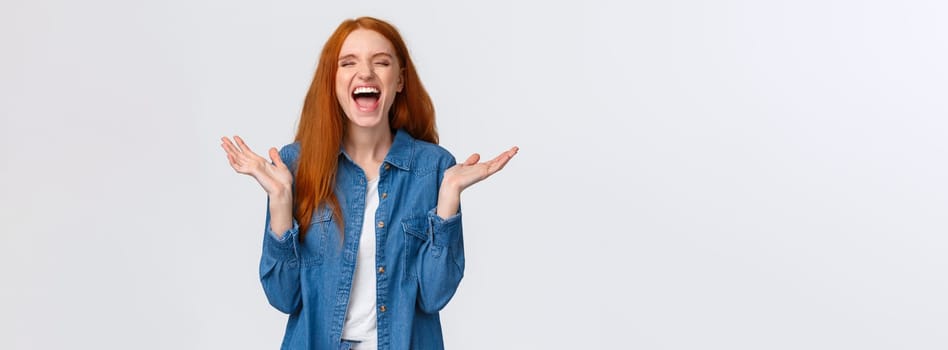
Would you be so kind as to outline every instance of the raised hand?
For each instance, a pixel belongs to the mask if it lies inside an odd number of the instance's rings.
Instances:
[[[470,186],[483,180],[500,171],[519,150],[519,148],[515,146],[510,149],[502,153],[490,161],[478,163],[480,159],[480,155],[476,153],[472,154],[465,162],[457,164],[446,170],[443,178],[439,195],[437,210],[437,214],[443,218],[446,218],[456,213],[459,207],[460,195],[462,191]]]
[[[278,196],[291,196],[292,180],[292,175],[280,157],[276,148],[269,148],[269,161],[254,153],[239,136],[234,136],[236,144],[226,137],[221,137],[222,147],[226,152],[228,160],[232,168],[238,173],[252,176],[271,197]]]
[[[501,170],[508,162],[520,149],[515,146],[499,155],[490,161],[479,163],[480,155],[476,153],[472,154],[465,162],[457,164],[445,171],[442,186],[448,186],[448,189],[455,189],[459,192],[474,184],[483,180]]]

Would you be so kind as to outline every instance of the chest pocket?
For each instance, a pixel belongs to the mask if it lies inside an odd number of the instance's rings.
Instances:
[[[405,277],[408,279],[417,279],[419,270],[418,261],[424,245],[429,240],[428,233],[428,220],[426,215],[420,215],[407,218],[402,220],[402,225],[404,233],[405,246],[403,259],[405,263]]]
[[[306,235],[304,244],[305,250],[301,257],[304,266],[313,266],[321,264],[324,258],[326,246],[329,240],[329,236],[335,224],[332,219],[332,210],[328,208],[321,208],[314,213]]]

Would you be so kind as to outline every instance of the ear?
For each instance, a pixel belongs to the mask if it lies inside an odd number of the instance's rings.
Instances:
[[[401,93],[403,89],[404,83],[404,73],[405,69],[403,67],[400,71],[397,82],[397,87],[396,92]]]

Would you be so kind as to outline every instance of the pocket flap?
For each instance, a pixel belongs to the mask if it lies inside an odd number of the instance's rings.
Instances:
[[[311,219],[311,223],[313,224],[328,221],[331,219],[333,214],[332,209],[324,206],[321,207],[314,211]]]
[[[428,220],[427,216],[416,216],[412,217],[406,218],[402,220],[402,225],[405,232],[423,241],[427,241],[428,237],[427,232]]]

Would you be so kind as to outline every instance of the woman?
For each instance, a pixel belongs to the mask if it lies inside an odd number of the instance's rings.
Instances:
[[[251,151],[241,138],[222,138],[222,146],[234,171],[254,177],[269,195],[260,272],[263,288],[271,305],[289,316],[282,349],[443,349],[439,312],[454,294],[463,275],[464,257],[459,203],[461,191],[501,170],[519,150],[515,147],[482,164],[477,153],[458,165],[452,155],[437,144],[433,104],[421,83],[399,33],[392,25],[374,18],[364,17],[343,22],[325,44],[312,84],[306,97],[295,142],[280,149],[270,148],[269,161]]]

